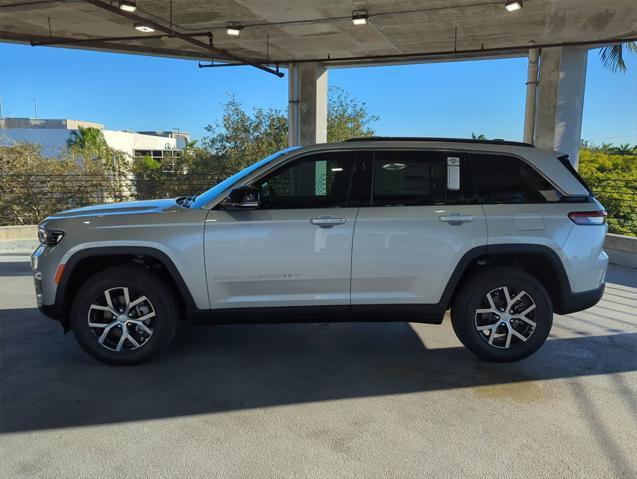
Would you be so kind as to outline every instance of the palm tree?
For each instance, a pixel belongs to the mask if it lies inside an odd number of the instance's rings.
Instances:
[[[620,144],[616,146],[613,146],[608,150],[612,153],[620,155],[627,155],[632,153],[632,149],[630,144],[626,143],[624,144]]]
[[[102,131],[96,128],[86,128],[81,127],[72,132],[67,141],[67,147],[74,153],[78,153],[82,156],[84,160],[92,160],[98,158],[104,158],[108,157],[109,149],[104,137]]]
[[[605,46],[601,48],[599,53],[601,61],[604,66],[613,72],[620,72],[624,73],[627,71],[627,67],[624,61],[624,55],[626,52],[634,54],[637,54],[637,42],[631,41],[632,42],[619,43]]]
[[[471,134],[472,139],[475,140],[485,140],[488,138],[483,134],[477,134],[473,132]]]

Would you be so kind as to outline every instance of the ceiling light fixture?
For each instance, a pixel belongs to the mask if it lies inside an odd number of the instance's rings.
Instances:
[[[358,10],[352,12],[352,21],[353,25],[359,26],[360,25],[366,25],[368,22],[368,12],[365,10]]]
[[[509,12],[514,12],[522,9],[523,8],[523,4],[522,0],[507,0],[505,4],[505,9]]]
[[[155,29],[147,25],[141,24],[135,24],[134,27],[137,30],[146,33],[150,33],[155,31]]]
[[[232,36],[239,37],[242,29],[243,27],[239,24],[228,24],[226,30],[227,35]]]
[[[129,12],[135,12],[137,8],[136,5],[136,1],[134,0],[123,0],[119,2],[119,8],[124,11]]]

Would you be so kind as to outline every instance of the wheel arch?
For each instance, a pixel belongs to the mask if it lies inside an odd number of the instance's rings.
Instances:
[[[498,244],[474,248],[463,256],[454,270],[442,295],[441,302],[448,307],[466,279],[484,267],[496,265],[509,266],[521,269],[537,278],[547,290],[553,304],[553,308],[556,313],[563,315],[566,311],[565,300],[566,296],[571,295],[570,283],[563,264],[556,252],[546,246],[534,244]]]
[[[170,257],[164,252],[152,247],[142,246],[106,246],[104,247],[93,247],[80,250],[71,255],[65,262],[64,272],[57,287],[55,302],[57,316],[67,321],[73,299],[83,281],[100,271],[117,264],[133,264],[143,268],[154,269],[159,276],[177,293],[176,295],[182,309],[188,311],[196,309],[196,304],[181,274]]]

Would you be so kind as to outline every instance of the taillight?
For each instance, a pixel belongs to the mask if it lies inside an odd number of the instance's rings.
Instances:
[[[580,211],[576,212],[572,212],[568,214],[569,218],[576,224],[581,225],[601,225],[606,222],[607,212],[605,211],[591,211],[583,212]]]

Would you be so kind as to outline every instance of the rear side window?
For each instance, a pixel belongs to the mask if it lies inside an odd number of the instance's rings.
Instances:
[[[592,197],[593,193],[591,189],[585,181],[574,168],[571,163],[568,155],[563,155],[558,157],[558,159],[560,162],[576,179],[586,190]]]
[[[559,202],[562,197],[561,193],[529,165],[522,160],[514,157],[500,155],[480,154],[471,154],[472,166],[480,203],[492,204],[502,203],[506,204],[517,203],[536,203]]]
[[[376,206],[399,206],[422,205],[463,204],[475,202],[476,194],[467,159],[460,154],[451,154],[435,151],[378,151],[374,152],[372,168],[372,204]]]

